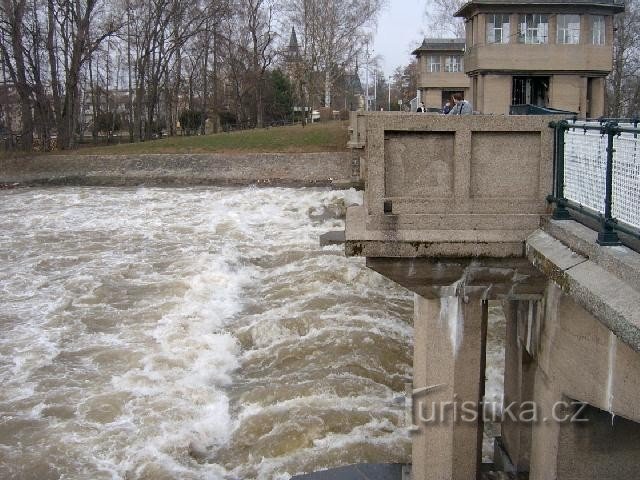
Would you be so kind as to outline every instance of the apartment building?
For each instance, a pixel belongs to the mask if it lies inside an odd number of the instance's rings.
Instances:
[[[577,112],[580,117],[595,118],[604,114],[605,77],[612,71],[613,37],[613,16],[624,11],[624,0],[574,0],[567,2],[556,0],[472,0],[455,12],[455,16],[464,18],[466,29],[464,70],[471,80],[471,100],[476,110],[486,114],[507,114],[511,105],[530,104]]]
[[[464,97],[468,97],[470,88],[470,78],[465,74],[464,63],[465,39],[425,39],[420,47],[411,53],[417,57],[419,74],[418,81],[418,101],[424,102],[426,109],[441,109],[445,103],[455,93],[461,93]]]

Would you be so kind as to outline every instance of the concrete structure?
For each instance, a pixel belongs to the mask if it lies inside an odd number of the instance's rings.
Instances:
[[[352,186],[351,156],[343,152],[330,153],[274,154],[161,154],[121,155],[46,155],[29,158],[0,159],[0,184],[43,185],[90,185],[103,186],[156,185],[221,185],[314,186],[331,185],[341,187]]]
[[[471,100],[476,110],[486,114],[507,114],[512,104],[531,104],[576,112],[582,117],[595,118],[604,114],[604,80],[612,68],[613,34],[613,15],[624,10],[624,0],[578,0],[570,2],[560,2],[553,0],[471,0],[454,15],[465,18],[466,32],[465,72],[471,77]]]
[[[640,296],[640,255],[624,247],[600,247],[595,243],[597,233],[573,221],[550,221],[545,197],[552,189],[552,130],[548,127],[549,117],[500,117],[482,116],[451,118],[411,115],[360,113],[354,119],[351,142],[365,182],[364,204],[347,210],[345,253],[367,257],[367,266],[415,292],[413,408],[413,480],[468,479],[479,478],[483,418],[466,415],[467,410],[477,413],[484,395],[485,353],[488,301],[502,301],[507,321],[504,395],[510,414],[503,417],[501,439],[496,450],[496,465],[509,472],[529,472],[530,480],[634,478],[640,470]],[[573,402],[585,402],[583,410]]]
[[[464,64],[463,57],[465,49],[465,39],[425,39],[420,47],[411,53],[417,57],[419,77],[418,82],[418,100],[424,102],[426,107],[441,109],[454,93],[460,93],[467,99],[469,95],[470,85],[470,79],[464,72]]]
[[[327,470],[304,475],[295,475],[291,480],[409,480],[408,468],[400,464],[358,464],[356,465]]]

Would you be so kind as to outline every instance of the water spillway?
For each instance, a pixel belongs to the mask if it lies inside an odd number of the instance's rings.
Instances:
[[[286,478],[291,474],[356,462],[407,462],[410,439],[399,426],[405,414],[398,400],[411,376],[412,295],[366,268],[362,259],[345,259],[339,247],[317,247],[320,233],[344,226],[337,215],[344,205],[359,200],[357,192],[318,189],[244,188],[153,188],[107,189],[66,187],[57,189],[19,189],[0,192],[0,403],[0,470],[2,478],[183,478],[187,479]]]

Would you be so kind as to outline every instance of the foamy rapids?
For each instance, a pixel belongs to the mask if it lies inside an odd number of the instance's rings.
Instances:
[[[405,416],[402,397],[411,375],[413,297],[410,293],[366,268],[363,259],[344,258],[341,247],[319,247],[319,234],[344,227],[344,205],[362,202],[359,192],[317,189],[251,188],[122,188],[55,188],[0,191],[0,479],[287,479],[293,474],[360,462],[409,462],[411,441],[403,426]],[[500,343],[490,341],[490,355],[502,356]],[[488,371],[500,384],[501,368]]]

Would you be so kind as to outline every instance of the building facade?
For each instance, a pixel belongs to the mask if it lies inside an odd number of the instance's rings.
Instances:
[[[441,109],[454,93],[460,93],[467,99],[470,88],[470,78],[465,74],[464,63],[465,39],[425,39],[420,47],[411,53],[417,57],[419,75],[418,80],[418,101],[424,102],[426,109]]]
[[[574,0],[567,2],[552,0],[472,0],[464,5],[454,16],[465,18],[466,46],[464,58],[464,70],[471,80],[471,100],[476,110],[486,114],[508,114],[510,105],[531,104],[576,112],[580,117],[595,118],[604,115],[605,77],[612,71],[613,35],[613,17],[624,10],[624,0]]]

